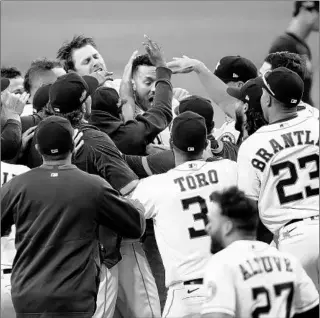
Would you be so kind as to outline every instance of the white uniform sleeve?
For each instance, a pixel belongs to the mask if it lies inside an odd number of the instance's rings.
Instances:
[[[251,157],[251,152],[248,146],[248,144],[244,143],[240,147],[238,154],[237,162],[238,166],[238,188],[243,191],[244,191],[247,196],[252,199],[258,201],[260,192],[261,183],[259,178],[257,169],[253,167],[251,162],[254,156]]]
[[[203,315],[213,313],[222,313],[230,315],[235,317],[236,301],[236,291],[232,274],[231,269],[217,258],[213,256],[206,268],[204,279],[204,285],[207,290],[208,295],[202,306],[201,314]]]
[[[146,178],[141,180],[136,188],[133,192],[131,196],[132,200],[133,199],[139,200],[144,207],[145,211],[145,215],[144,215],[146,219],[154,218],[157,214],[156,209],[156,198],[154,194],[154,190],[156,186],[155,184],[151,184],[149,178]]]
[[[311,279],[306,273],[299,262],[297,260],[296,265],[297,281],[294,296],[294,309],[295,313],[302,313],[307,311],[319,304],[319,295],[317,290],[314,284]]]

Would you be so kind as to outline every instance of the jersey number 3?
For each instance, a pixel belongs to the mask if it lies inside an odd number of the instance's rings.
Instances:
[[[205,199],[198,195],[181,201],[184,212],[185,211],[189,210],[190,206],[195,204],[199,205],[200,209],[201,210],[197,213],[193,214],[194,221],[202,220],[204,225],[204,228],[200,230],[197,230],[192,227],[193,228],[188,228],[189,234],[191,239],[202,237],[207,235],[205,228],[205,227],[207,223],[207,216],[208,210],[207,205]]]
[[[290,177],[286,179],[280,180],[276,186],[277,192],[279,198],[280,204],[284,204],[300,200],[305,197],[309,197],[319,195],[319,188],[311,188],[311,186],[305,186],[305,196],[303,192],[299,192],[288,195],[285,194],[285,187],[296,184],[298,181],[298,174],[297,170],[306,168],[309,163],[316,162],[316,169],[310,172],[309,175],[310,180],[314,179],[319,178],[319,154],[313,154],[298,159],[298,168],[293,162],[289,161],[282,162],[271,166],[271,169],[274,176],[278,176],[281,170],[288,169],[290,173]],[[305,180],[300,180],[301,183]]]

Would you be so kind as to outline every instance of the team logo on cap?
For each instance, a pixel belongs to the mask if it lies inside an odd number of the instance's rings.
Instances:
[[[233,73],[233,78],[238,78],[240,76],[235,73]]]
[[[188,146],[187,151],[194,151],[194,147],[189,147]]]
[[[52,149],[50,150],[52,154],[58,153],[60,151],[57,149]]]
[[[298,101],[295,99],[291,99],[291,103],[296,103]]]
[[[248,102],[250,99],[248,95],[246,95],[245,98]]]

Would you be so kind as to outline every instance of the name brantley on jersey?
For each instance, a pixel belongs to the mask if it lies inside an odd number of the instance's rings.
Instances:
[[[257,169],[263,172],[266,166],[266,165],[275,154],[284,149],[307,144],[319,146],[319,140],[313,140],[310,135],[311,131],[307,130],[303,131],[304,130],[298,130],[300,131],[289,132],[281,135],[282,139],[281,140],[277,140],[273,138],[268,141],[273,151],[269,151],[261,147],[256,153],[257,157],[251,160],[252,166]]]

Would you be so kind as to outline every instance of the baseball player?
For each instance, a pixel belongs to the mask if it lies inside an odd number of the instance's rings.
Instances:
[[[242,318],[264,318],[319,317],[319,295],[314,285],[303,269],[299,261],[290,254],[283,253],[263,242],[255,241],[258,219],[257,207],[254,201],[246,197],[244,193],[236,187],[232,187],[224,191],[213,193],[211,197],[213,203],[211,203],[212,208],[208,213],[208,223],[206,228],[211,238],[211,249],[214,254],[206,267],[204,279],[207,290],[207,298],[203,305],[201,314],[203,318],[229,318],[233,317]]]
[[[285,33],[277,37],[272,44],[269,53],[280,52],[284,51],[296,53],[306,57],[307,67],[304,80],[304,85],[305,87],[302,99],[305,102],[311,105],[313,104],[311,96],[312,80],[313,75],[312,56],[310,48],[306,41],[311,32],[319,32],[319,1],[294,1],[294,7],[293,16],[287,29],[286,29]]]
[[[283,51],[285,52],[277,52],[268,54],[259,70],[260,75],[268,71],[282,66],[287,68],[295,72],[300,76],[302,80],[305,80],[305,74],[308,72],[306,63],[304,59],[301,55],[294,53]],[[302,101],[297,105],[298,115],[304,117],[315,116],[313,117],[319,118],[319,110],[316,108]]]
[[[11,297],[11,281],[10,283],[12,266],[14,257],[16,252],[15,247],[15,226],[11,226],[11,232],[7,236],[1,237],[1,317],[12,318],[16,316]],[[1,162],[1,186],[5,183],[11,180],[14,176],[19,175],[26,172],[30,170],[28,167],[22,165],[18,165]]]
[[[166,173],[149,177],[140,181],[132,196],[133,199],[137,199],[144,205],[147,219],[153,219],[155,228],[155,234],[158,246],[163,262],[165,270],[166,285],[168,289],[166,304],[163,313],[163,317],[183,317],[189,314],[200,314],[201,304],[205,297],[205,292],[203,286],[203,274],[204,268],[210,256],[210,240],[205,231],[206,215],[210,206],[210,195],[213,190],[219,190],[237,183],[236,162],[222,159],[211,162],[202,161],[202,154],[207,145],[207,133],[204,117],[189,111],[185,111],[174,119],[171,131],[171,146],[174,152],[176,167]]]
[[[258,204],[260,217],[265,226],[273,233],[278,241],[277,245],[280,251],[286,251],[295,255],[301,262],[318,289],[319,269],[318,264],[319,248],[319,120],[313,117],[301,117],[297,115],[297,106],[300,102],[303,91],[303,81],[297,74],[286,68],[280,67],[266,73],[255,81],[262,87],[261,107],[265,118],[270,124],[262,127],[244,141],[239,150],[238,159],[238,186],[252,199],[256,200]]]

